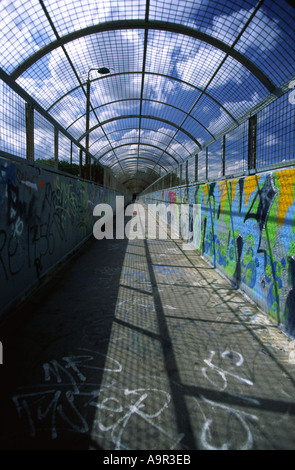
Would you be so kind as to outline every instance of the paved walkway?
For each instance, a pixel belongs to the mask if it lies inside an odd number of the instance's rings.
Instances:
[[[182,241],[164,240],[91,240],[57,272],[57,276],[23,306],[18,316],[1,328],[1,339],[3,346],[3,363],[0,367],[1,381],[1,432],[0,441],[2,449],[134,449],[159,450],[180,449],[295,449],[295,366],[292,362],[292,342],[261,313],[204,261],[197,252],[184,250]]]

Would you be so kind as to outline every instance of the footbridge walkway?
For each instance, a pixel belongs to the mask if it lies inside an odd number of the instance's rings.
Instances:
[[[273,449],[293,449],[295,445],[295,382],[294,343],[254,305],[204,261],[199,253],[181,240],[131,239],[106,239],[98,241],[92,236],[55,274],[37,293],[20,305],[18,312],[1,326],[1,339],[3,347],[3,363],[1,367],[1,448],[6,449],[99,449],[114,450]]]

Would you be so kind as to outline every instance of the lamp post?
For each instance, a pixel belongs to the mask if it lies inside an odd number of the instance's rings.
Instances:
[[[89,133],[90,111],[90,72],[93,71],[97,71],[99,74],[104,75],[110,73],[110,70],[106,67],[103,67],[99,68],[93,68],[89,69],[88,74],[86,85],[86,138],[86,162],[85,160],[86,166],[86,173],[85,177],[87,178],[91,178],[91,168],[89,152]]]

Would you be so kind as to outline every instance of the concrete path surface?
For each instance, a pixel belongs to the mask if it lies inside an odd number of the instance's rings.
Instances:
[[[1,325],[0,339],[3,347],[3,363],[0,367],[1,387],[1,430],[0,441],[2,449],[92,449],[131,450],[295,449],[295,377],[294,344],[251,303],[247,300],[202,259],[196,251],[186,250],[180,240],[97,240],[93,238],[56,273],[46,285],[20,306],[19,310]]]

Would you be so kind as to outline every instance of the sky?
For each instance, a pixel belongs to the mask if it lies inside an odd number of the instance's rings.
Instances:
[[[204,41],[180,34],[155,29],[149,31],[145,67],[142,114],[162,119],[142,119],[141,141],[165,149],[164,153],[151,149],[168,166],[174,164],[173,157],[181,161],[198,150],[198,146],[188,135],[192,135],[201,146],[234,122],[232,117],[237,119],[268,95],[268,91],[248,69],[232,57],[227,57],[225,52]],[[93,67],[108,66],[111,70],[110,75],[98,79],[95,71],[91,75],[91,103],[95,108],[98,119],[91,113],[91,126],[109,121],[106,125],[91,132],[91,151],[97,157],[105,154],[101,162],[116,162],[113,152],[105,153],[117,144],[126,143],[125,147],[116,150],[117,157],[137,155],[138,139],[137,120],[133,117],[139,113],[144,51],[144,31],[140,29],[122,30],[92,34],[66,43],[64,50],[60,47],[42,57],[17,78],[17,82],[77,139],[85,132],[85,94],[81,88],[77,76],[85,86],[88,70]],[[240,1],[231,2],[182,0],[177,2],[150,0],[149,19],[182,24],[218,39],[228,46],[232,46],[267,74],[277,87],[295,75],[293,59],[295,46],[294,19],[269,0],[256,14],[244,33],[242,29],[253,13],[256,2]],[[0,67],[9,75],[24,60],[56,39],[38,0],[0,0]],[[45,0],[45,5],[60,37],[86,27],[112,20],[145,19],[145,2],[141,0],[109,0],[101,2],[90,0]],[[279,148],[282,131],[278,125],[273,129],[264,126],[264,147]],[[11,112],[8,108],[2,110],[2,133],[12,146],[16,124],[12,125]],[[36,147],[43,145],[47,130],[40,128],[36,138]],[[167,120],[183,126],[185,132],[178,132],[174,141],[176,128],[168,124]],[[17,119],[20,134],[25,133],[23,115]],[[0,84],[3,96],[11,95],[7,88]],[[66,55],[70,58],[77,75],[73,71]],[[16,145],[22,145],[22,135]],[[282,0],[280,7],[289,5]],[[186,116],[191,110],[191,118]],[[52,139],[48,138],[48,147]]]

